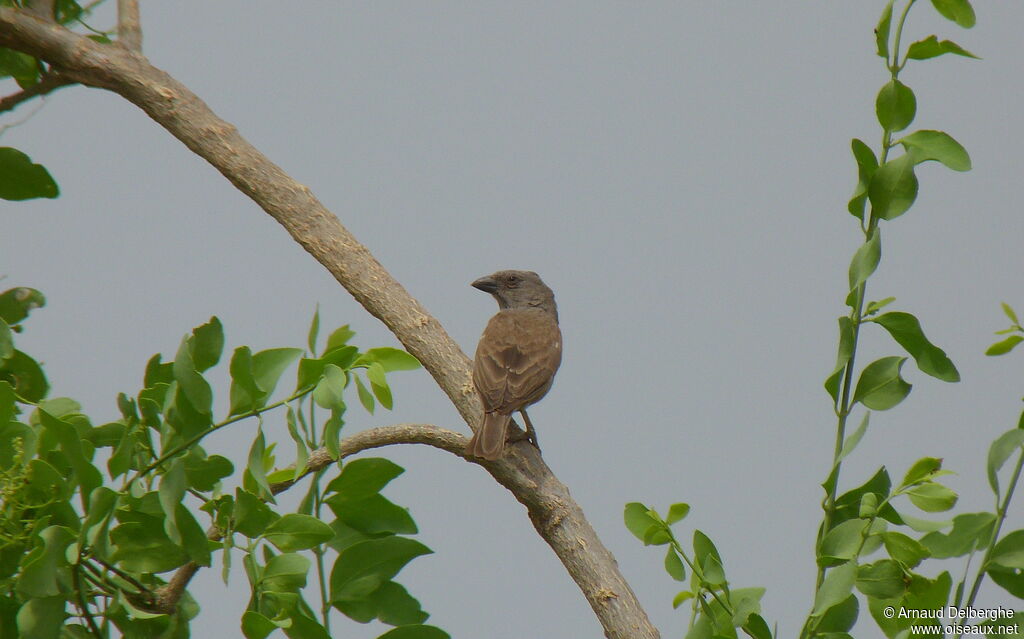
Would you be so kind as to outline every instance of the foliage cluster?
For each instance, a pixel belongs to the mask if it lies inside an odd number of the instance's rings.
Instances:
[[[803,638],[850,638],[864,600],[871,617],[889,639],[913,637],[911,625],[930,626],[941,636],[945,626],[935,617],[920,619],[921,613],[973,607],[985,576],[1015,597],[1024,599],[1024,529],[1002,534],[1002,526],[1024,463],[1024,413],[1017,427],[1000,435],[991,445],[986,470],[994,498],[993,511],[961,513],[940,522],[918,515],[947,512],[957,505],[958,495],[939,480],[948,472],[937,457],[923,457],[913,464],[896,485],[884,466],[858,487],[839,493],[842,461],[854,452],[868,428],[870,412],[890,410],[907,398],[913,386],[902,377],[903,364],[911,357],[920,371],[944,382],[959,382],[959,373],[947,354],[927,338],[917,317],[904,311],[883,312],[896,298],[867,301],[867,284],[882,259],[882,223],[896,220],[912,207],[920,186],[914,169],[923,162],[936,161],[955,171],[968,171],[972,164],[965,148],[946,132],[924,129],[901,135],[915,119],[917,103],[914,91],[899,78],[907,63],[949,55],[977,58],[957,43],[932,35],[901,48],[906,18],[917,0],[905,0],[897,15],[896,0],[888,0],[875,31],[875,53],[884,60],[889,78],[875,97],[875,113],[882,130],[880,154],[858,138],[851,142],[859,179],[846,210],[857,219],[864,239],[851,260],[845,301],[849,312],[839,318],[838,361],[824,383],[836,415],[836,441],[829,474],[824,482],[823,516],[815,548],[818,571],[813,604],[799,635]],[[760,601],[764,588],[730,589],[719,553],[705,533],[694,530],[692,554],[685,551],[670,528],[690,511],[686,504],[673,504],[664,518],[654,508],[632,502],[625,507],[625,524],[646,545],[668,545],[664,568],[673,579],[685,581],[684,561],[690,570],[690,587],[674,597],[673,606],[693,601],[687,639],[738,637],[738,630],[755,639],[777,636],[761,615]],[[855,362],[863,326],[880,326],[906,354],[882,357],[862,367],[858,375]],[[968,0],[931,0],[936,12],[963,28],[975,26],[975,13]],[[919,572],[925,560],[967,557],[961,578],[956,579],[946,570],[931,578]],[[1008,352],[1024,339],[1016,314],[1004,303],[1004,310],[1012,323],[1009,336],[988,349],[991,356]],[[1009,628],[1024,621],[1024,612],[1016,612],[1015,618],[981,623]],[[857,409],[863,411],[858,427],[847,435],[847,421]],[[1010,457],[1016,457],[1006,485],[1000,484],[1000,473]],[[976,554],[983,555],[972,578],[969,567]]]
[[[146,365],[142,390],[118,396],[119,419],[98,426],[69,398],[48,398],[49,385],[39,364],[13,344],[31,310],[46,302],[38,290],[17,287],[0,294],[0,624],[27,639],[55,639],[59,637],[186,637],[199,606],[165,574],[188,575],[220,558],[226,583],[239,556],[252,595],[240,621],[246,639],[262,639],[278,629],[292,639],[328,639],[332,609],[362,623],[376,619],[396,627],[381,636],[391,639],[445,639],[446,632],[424,623],[429,615],[395,578],[409,561],[432,551],[411,537],[418,529],[408,510],[389,501],[381,491],[404,470],[386,459],[363,458],[340,465],[339,437],[346,409],[346,390],[354,388],[365,409],[393,406],[387,374],[420,367],[413,357],[393,347],[362,350],[348,343],[354,334],[346,325],[332,332],[317,355],[319,316],[315,314],[306,352],[298,348],[276,348],[254,352],[246,345],[234,349],[227,369],[231,379],[227,415],[215,420],[214,392],[205,374],[220,362],[225,340],[222,325],[215,316],[183,338],[172,362],[155,355]],[[248,425],[252,442],[239,479],[233,461],[203,449],[203,439],[222,428]],[[294,462],[277,469],[275,444],[267,441],[264,422],[271,416],[295,446]],[[282,512],[273,495],[307,478],[310,487],[294,512]],[[271,401],[284,373],[297,363],[296,384],[285,398]],[[312,575],[320,604],[314,609],[304,594]]]

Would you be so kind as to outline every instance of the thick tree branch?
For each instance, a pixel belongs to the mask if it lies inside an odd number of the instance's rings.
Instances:
[[[26,88],[19,92],[0,98],[0,113],[10,111],[23,102],[35,97],[48,94],[60,88],[74,84],[72,80],[63,77],[59,74],[55,73],[49,73],[42,76],[37,83]]]
[[[217,117],[196,95],[164,72],[150,65],[146,58],[126,48],[99,44],[20,10],[0,7],[0,44],[39,57],[81,83],[114,91],[133,103],[210,164],[280,223],[304,249],[320,262],[353,297],[394,333],[408,351],[420,360],[472,429],[477,427],[481,409],[471,383],[469,361],[439,323],[415,300],[314,196],[308,188],[296,182],[240,136],[235,127]],[[568,491],[529,444],[516,444],[496,463],[473,459],[524,504],[536,529],[553,550],[584,593],[610,639],[651,639],[659,636],[607,550]]]

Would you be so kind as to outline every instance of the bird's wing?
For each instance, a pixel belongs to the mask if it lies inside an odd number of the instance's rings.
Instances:
[[[505,310],[494,316],[489,322],[479,343],[475,358],[473,374],[474,384],[482,396],[485,411],[513,412],[539,400],[548,390],[561,360],[561,336],[557,323],[549,314],[539,311]]]

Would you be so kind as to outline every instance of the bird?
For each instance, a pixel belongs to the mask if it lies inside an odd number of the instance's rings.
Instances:
[[[471,286],[492,295],[498,303],[499,312],[490,319],[479,341],[474,360],[472,379],[482,401],[484,414],[482,422],[466,447],[466,454],[494,461],[502,456],[512,415],[517,411],[522,414],[526,427],[526,438],[539,450],[536,433],[525,409],[542,399],[550,389],[562,358],[562,340],[554,294],[534,271],[502,270],[473,281]]]

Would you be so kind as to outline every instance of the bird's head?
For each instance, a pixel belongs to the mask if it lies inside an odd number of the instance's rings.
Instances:
[[[532,271],[510,270],[503,270],[478,279],[472,283],[473,287],[491,294],[497,301],[501,309],[518,309],[536,307],[554,313],[557,319],[557,312],[553,292],[541,279],[538,274]]]

